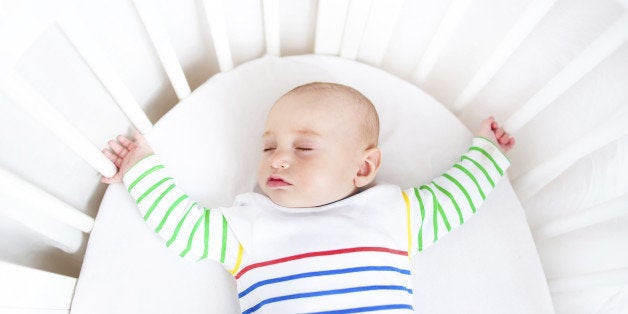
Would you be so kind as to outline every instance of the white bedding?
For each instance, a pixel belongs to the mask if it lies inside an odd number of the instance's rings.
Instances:
[[[280,95],[298,85],[313,81],[334,81],[357,88],[373,101],[379,113],[381,125],[380,141],[383,154],[383,165],[377,179],[406,187],[419,185],[449,168],[467,148],[473,135],[459,120],[436,101],[416,87],[381,70],[359,63],[334,57],[308,55],[279,58],[269,56],[246,63],[229,72],[215,75],[164,116],[147,137],[156,152],[160,154],[181,188],[196,200],[207,206],[230,206],[235,195],[255,188],[254,176],[259,149],[258,144],[267,110]],[[109,187],[102,201],[89,242],[72,304],[72,313],[239,313],[235,283],[221,265],[210,261],[194,263],[182,259],[168,249],[143,222],[131,198],[120,183]],[[413,263],[416,312],[437,313],[554,313],[540,261],[521,206],[508,181],[504,178],[472,219],[415,258]],[[400,144],[412,137],[412,144]]]

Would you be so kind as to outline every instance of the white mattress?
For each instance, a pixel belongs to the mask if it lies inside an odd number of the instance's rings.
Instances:
[[[215,75],[164,116],[147,137],[156,152],[160,154],[181,188],[196,200],[207,206],[230,206],[235,195],[255,189],[255,171],[259,151],[257,143],[261,134],[267,110],[280,95],[298,85],[313,81],[332,81],[354,86],[372,100],[380,114],[381,128],[380,141],[383,154],[383,165],[377,180],[394,183],[403,187],[418,186],[448,169],[469,146],[472,134],[459,120],[435,100],[416,87],[383,71],[363,64],[334,57],[308,55],[279,58],[269,56],[246,63],[229,72]],[[195,263],[182,259],[168,249],[144,223],[122,183],[109,187],[104,195],[88,245],[72,305],[72,313],[239,313],[234,279],[219,264],[207,260]],[[499,184],[473,218],[414,259],[413,269],[416,312],[436,313],[554,313],[540,261],[521,206],[506,176]]]

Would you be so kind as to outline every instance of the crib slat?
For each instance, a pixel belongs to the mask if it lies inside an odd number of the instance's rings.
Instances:
[[[54,19],[47,17],[33,16],[30,14],[24,14],[20,12],[11,12],[12,14],[6,16],[2,16],[2,25],[0,25],[0,39],[3,43],[0,47],[0,71],[4,72],[9,71],[13,68],[24,54],[41,35],[47,29],[53,25]]]
[[[0,167],[0,193],[20,201],[60,222],[87,233],[91,231],[94,223],[94,219],[77,209],[64,202],[4,169]]]
[[[315,44],[315,54],[325,54],[338,55],[340,51],[340,47],[342,40],[343,33],[349,7],[350,0],[320,0],[318,5]]]
[[[542,88],[504,122],[504,129],[511,133],[515,133],[539,113],[602,61],[624,43],[628,40],[628,13],[624,13],[619,19],[608,28],[593,42]]]
[[[628,204],[628,194],[625,195],[587,209],[579,213],[570,215],[568,218],[562,218],[558,220],[546,223],[533,231],[536,240],[543,240],[551,238],[596,224],[614,219],[619,217],[628,215],[628,211],[626,209],[626,204]]]
[[[621,268],[576,276],[565,277],[547,280],[550,292],[554,293],[581,290],[588,288],[602,286],[619,286],[628,284],[628,268]]]
[[[234,66],[228,37],[226,27],[225,14],[220,0],[205,0],[203,3],[209,26],[219,65],[221,72],[231,70]]]
[[[583,157],[593,152],[607,144],[624,136],[628,135],[628,108],[613,119],[605,122],[600,126],[583,136],[566,148],[561,151],[552,158],[542,163],[536,167],[514,179],[513,186],[519,197],[523,202],[533,196],[545,186],[561,174],[571,165]]]
[[[188,84],[181,66],[177,58],[166,31],[160,21],[159,15],[153,6],[156,2],[149,2],[145,0],[132,0],[133,3],[141,19],[150,38],[169,79],[179,99],[183,99],[188,96],[191,92],[190,88]]]
[[[106,89],[121,109],[137,130],[143,134],[147,134],[151,131],[153,126],[141,107],[132,94],[114,70],[114,68],[103,55],[100,51],[102,50],[92,41],[93,36],[88,35],[84,31],[83,23],[77,19],[73,12],[66,12],[65,16],[58,19],[58,23],[61,29]]]
[[[451,109],[455,112],[458,112],[465,108],[480,92],[484,88],[512,54],[517,49],[521,43],[535,27],[541,19],[545,16],[556,0],[535,0],[526,7],[524,11],[492,54],[483,64],[456,99]]]
[[[358,59],[363,62],[376,66],[380,65],[384,57],[387,50],[389,41],[397,22],[400,11],[403,5],[403,0],[374,0],[371,5],[369,16],[366,24],[363,37],[358,54]]]
[[[370,9],[372,4],[372,0],[365,0],[361,1],[351,1],[343,35],[340,53],[341,57],[353,60],[357,58],[358,51],[363,37],[365,27],[368,17]]]
[[[20,195],[15,197],[8,192],[0,192],[0,200],[3,204],[0,208],[0,218],[9,218],[16,222],[21,224],[29,229],[33,232],[42,236],[45,243],[55,247],[70,254],[75,253],[82,247],[84,234],[74,226],[70,226],[56,219],[58,216],[66,219],[78,215],[68,211],[65,213],[58,211],[56,207],[49,209],[47,204],[41,202],[43,198],[39,198],[38,189],[33,187],[33,191],[19,191]],[[3,178],[0,186],[5,187],[12,183],[10,178]],[[34,193],[29,196],[35,198],[35,200],[28,200],[29,195],[23,196],[28,193]],[[6,171],[2,171],[1,175],[5,175]],[[12,188],[12,193],[17,188]],[[51,217],[49,213],[57,217]]]
[[[0,76],[0,88],[5,94],[5,95],[29,114],[37,121],[47,128],[64,143],[102,175],[106,177],[112,177],[117,171],[117,167],[95,146],[78,130],[65,119],[64,116],[51,106],[43,97],[18,75],[5,76]]]
[[[443,49],[449,40],[467,10],[470,0],[452,0],[432,39],[428,45],[415,70],[413,76],[414,81],[419,84],[423,84],[434,66],[438,60]]]
[[[263,6],[264,24],[266,47],[267,54],[275,56],[281,56],[280,32],[279,13],[279,5],[278,0],[263,0]]]
[[[0,287],[0,312],[5,312],[1,309],[11,309],[16,312],[20,313],[35,309],[48,310],[69,310],[78,278],[48,272],[41,270],[27,267],[6,262],[0,260],[0,282],[4,283]]]

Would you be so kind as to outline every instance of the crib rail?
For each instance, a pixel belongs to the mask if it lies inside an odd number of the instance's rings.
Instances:
[[[429,74],[438,60],[443,49],[461,20],[470,3],[470,0],[452,0],[443,18],[440,23],[436,32],[428,45],[427,49],[422,56],[414,72],[414,79],[419,85],[424,84]]]
[[[371,3],[370,1],[351,1],[348,13],[347,14],[345,28],[343,38],[341,45],[340,56],[347,59],[356,60],[358,54],[359,48],[364,32],[366,25]]]
[[[345,25],[346,16],[349,8],[350,0],[344,0],[336,1],[330,0],[320,0],[318,6],[315,43],[315,53],[320,54],[340,55],[340,48],[343,38],[343,33]]]
[[[139,14],[158,55],[177,95],[180,100],[186,97],[192,92],[185,78],[183,71],[172,46],[169,41],[166,31],[160,22],[162,20],[156,11],[154,6],[146,1],[140,0],[134,0],[133,2]]]
[[[598,272],[576,276],[565,277],[552,279],[549,280],[549,287],[551,292],[555,293],[581,290],[587,288],[612,285],[610,286],[622,286],[628,279],[628,268],[622,268],[599,272]]]
[[[523,175],[514,178],[513,186],[517,189],[520,199],[524,201],[529,199],[533,196],[577,161],[601,148],[609,143],[628,135],[628,110],[625,110],[616,117],[606,123],[591,131],[550,159],[542,163]]]
[[[374,66],[380,66],[383,60],[389,44],[389,40],[397,23],[398,17],[404,1],[396,0],[374,0],[369,11],[368,19],[363,32],[363,37],[360,43],[358,58],[360,61]]]
[[[507,119],[504,126],[507,131],[515,133],[553,102],[559,96],[581,79],[586,74],[597,65],[628,40],[628,13],[625,13],[581,53],[557,75],[532,97],[518,110]]]
[[[278,0],[263,0],[263,18],[265,38],[266,48],[266,53],[270,55],[277,56],[281,55],[280,29],[279,18],[279,4]]]
[[[69,313],[72,298],[77,280],[78,279],[70,277],[12,264],[0,261],[0,282],[4,282],[0,287],[0,312],[7,313],[24,313],[28,311],[40,313]]]
[[[219,0],[205,0],[203,3],[209,26],[211,33],[212,41],[214,45],[220,69],[222,72],[230,70],[234,67],[232,55],[226,28],[225,16],[222,4]]]
[[[148,133],[152,128],[152,124],[136,100],[120,78],[118,74],[113,71],[110,62],[99,52],[100,50],[88,34],[83,31],[84,27],[82,22],[77,18],[77,14],[70,11],[56,21],[64,33],[70,40],[82,57],[94,72],[97,77],[110,94],[115,100],[120,108],[139,131],[143,133]]]
[[[504,64],[513,53],[547,13],[556,0],[535,0],[529,4],[505,37],[487,60],[483,64],[456,99],[453,104],[452,110],[458,113],[470,104]]]
[[[49,8],[37,10],[27,9],[1,15],[4,21],[0,26],[0,39],[10,44],[0,46],[0,91],[57,137],[101,175],[111,177],[117,169],[84,134],[88,130],[79,130],[58,111],[25,79],[13,68],[33,43],[49,28],[58,27],[65,35],[95,76],[136,129],[145,134],[151,131],[152,125],[144,109],[112,65],[112,61],[104,53],[77,9],[77,3],[69,1],[57,6],[48,4]],[[316,12],[315,32],[312,53],[335,55],[388,69],[386,63],[391,41],[398,27],[400,17],[409,2],[401,0],[320,0],[312,3]],[[0,168],[1,199],[25,210],[2,209],[3,214],[25,225],[49,239],[51,244],[69,253],[76,252],[82,244],[82,235],[91,231],[94,220],[84,213],[10,171]],[[560,97],[628,42],[628,11],[624,10],[616,20],[552,78],[506,117],[504,127],[516,137]],[[624,108],[611,115],[606,122],[594,128],[556,153],[538,162],[529,169],[513,169],[510,174],[515,191],[523,202],[531,199],[577,162],[628,135],[628,111]],[[442,102],[462,119],[475,104],[479,95],[488,88],[496,74],[508,64],[510,58],[556,5],[556,0],[530,0],[509,30],[460,90],[452,90],[453,100]],[[178,99],[184,99],[193,91],[168,33],[165,20],[167,16],[158,3],[145,0],[129,0]],[[432,83],[431,79],[438,70],[438,63],[446,57],[446,49],[472,7],[472,0],[451,0],[423,51],[419,51],[413,60],[405,65],[409,73],[399,75],[422,87]],[[603,202],[566,220],[551,221],[532,230],[537,241],[545,241],[626,215],[626,194]],[[228,71],[235,66],[227,24],[229,13],[224,7],[226,2],[219,0],[202,0],[198,5],[206,19],[209,34],[207,39],[213,46],[219,71]],[[0,276],[11,271],[10,280],[23,281],[31,276],[60,288],[50,301],[40,300],[43,308],[68,309],[75,280],[42,273],[0,262]],[[585,275],[550,279],[548,283],[553,293],[584,289],[591,286],[628,284],[626,269],[614,269]],[[281,38],[281,21],[280,0],[260,0],[265,54],[280,56],[288,43]],[[40,304],[34,299],[11,301],[2,291],[3,306],[19,306],[23,304]],[[309,2],[305,2],[298,4],[306,8]],[[53,303],[59,300],[65,300],[60,304]]]
[[[64,141],[64,143],[80,156],[100,173],[108,177],[113,176],[117,171],[115,165],[105,156],[78,130],[74,127],[37,92],[25,81],[18,76],[6,76],[2,78],[2,89],[5,94],[40,123],[45,126],[54,134]]]
[[[534,233],[538,242],[572,232],[592,225],[619,218],[626,214],[626,204],[628,204],[628,195],[625,195],[584,210],[581,212],[570,217],[548,222],[535,229]]]
[[[83,240],[81,232],[90,232],[94,223],[94,219],[75,208],[9,172],[0,167],[0,195],[5,205],[12,200],[27,206],[27,210],[8,210],[4,207],[0,210],[5,214],[29,227],[34,231],[53,241],[54,245],[70,253],[79,250]],[[55,224],[54,221],[66,225]]]

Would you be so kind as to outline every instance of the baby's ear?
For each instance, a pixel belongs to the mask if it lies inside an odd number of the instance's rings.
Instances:
[[[354,183],[355,187],[359,188],[367,185],[374,179],[381,164],[381,151],[377,147],[366,150],[363,154],[361,163],[355,178],[354,179]]]

